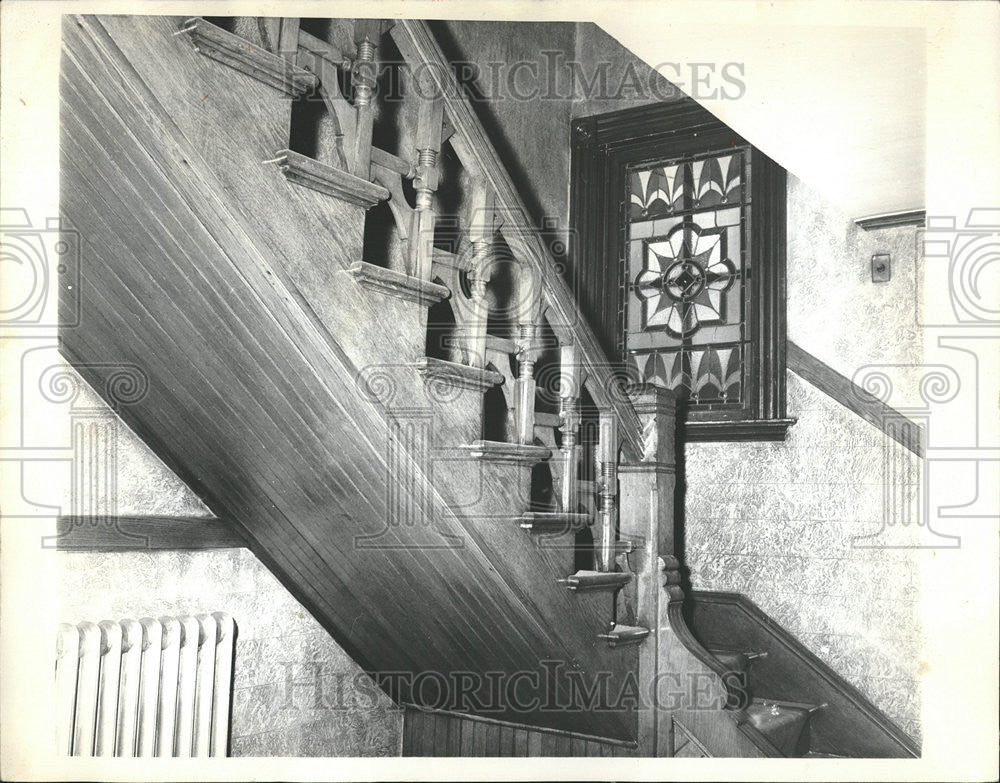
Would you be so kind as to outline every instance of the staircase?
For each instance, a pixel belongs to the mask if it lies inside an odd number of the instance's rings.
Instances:
[[[254,551],[350,654],[400,703],[471,713],[491,698],[488,674],[546,682],[559,709],[519,710],[510,694],[489,712],[492,719],[635,744],[640,755],[671,755],[677,721],[709,755],[786,756],[809,752],[810,725],[824,704],[739,698],[763,651],[703,647],[686,626],[673,541],[673,398],[664,390],[623,383],[606,359],[430,31],[423,22],[360,20],[348,29],[354,46],[343,50],[294,19],[241,20],[230,30],[202,18],[66,16],[62,76],[62,212],[85,241],[81,327],[63,331],[63,352],[94,388],[104,389],[119,362],[141,366],[149,376],[149,395],[118,413],[218,516],[237,520]],[[624,699],[613,709],[595,709],[588,700],[597,684],[618,695],[663,673],[707,683],[702,704],[683,697],[669,705]],[[394,45],[411,68],[399,70],[404,99],[393,111],[376,111],[378,52]],[[366,254],[374,234],[388,250],[379,264]],[[463,686],[422,687],[460,674]],[[448,161],[460,164],[462,177],[445,179]],[[373,143],[396,135],[395,152]],[[440,212],[447,187],[453,211]]]
[[[745,719],[786,756],[879,758],[884,757],[919,758],[919,748],[867,699],[745,596],[734,593],[691,591],[685,607],[686,624],[725,671],[734,673],[745,698]]]

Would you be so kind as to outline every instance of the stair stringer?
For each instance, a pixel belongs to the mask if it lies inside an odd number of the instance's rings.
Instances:
[[[432,454],[425,472],[452,472],[448,489],[465,488],[462,492],[444,491],[445,504],[484,534],[483,543],[493,560],[508,558],[526,544],[522,537],[505,529],[511,518],[527,510],[528,488],[522,481],[512,492],[492,465],[471,461],[456,449],[477,438],[481,425],[482,394],[430,381],[420,372],[427,318],[427,307],[392,296],[363,289],[350,273],[353,260],[337,264],[335,251],[316,252],[320,235],[327,245],[346,245],[362,261],[361,232],[350,231],[351,222],[331,216],[331,197],[287,182],[274,165],[256,164],[275,144],[286,145],[276,129],[289,122],[290,105],[283,101],[279,118],[256,131],[251,144],[233,142],[230,127],[249,121],[241,101],[225,109],[237,113],[226,122],[205,123],[200,110],[194,111],[184,96],[175,94],[176,72],[165,59],[147,58],[139,62],[144,80],[161,96],[172,96],[168,111],[186,138],[193,139],[204,160],[222,160],[225,165],[212,167],[252,241],[281,259],[272,266],[276,275],[336,340],[360,392],[376,403],[387,420],[427,427]],[[239,94],[247,77],[198,54],[190,54],[183,36],[178,36],[174,45],[203,80],[230,85],[222,90]],[[606,620],[606,604],[592,599],[575,600],[567,621],[597,632]],[[573,553],[541,546],[531,560],[541,559],[552,580],[566,575]],[[145,42],[155,35],[164,36],[177,20],[165,19],[144,35],[126,39],[123,52],[133,60],[143,57]],[[364,211],[337,201],[338,207],[363,224]],[[521,587],[524,599],[533,603],[544,589]],[[468,498],[468,488],[480,489],[475,499]]]
[[[639,648],[639,674],[644,686],[653,683],[651,710],[639,718],[639,755],[673,755],[673,722],[680,723],[712,757],[774,757],[782,755],[766,737],[749,724],[741,709],[749,700],[740,680],[732,676],[691,633],[682,612],[684,592],[680,585],[679,563],[673,556],[653,556],[655,538],[650,538],[636,548],[628,560],[634,569],[638,588],[637,617],[639,624],[650,628],[650,635]]]
[[[194,174],[201,179],[217,178],[220,190],[230,196],[226,206],[237,215],[242,229],[254,244],[278,260],[268,268],[335,340],[361,395],[369,398],[381,409],[383,418],[427,427],[432,450],[430,469],[457,471],[451,486],[487,488],[486,496],[476,498],[473,508],[468,497],[449,495],[447,505],[455,511],[464,506],[477,528],[498,526],[527,509],[527,487],[498,489],[490,466],[470,461],[454,449],[479,437],[482,398],[477,393],[430,381],[420,372],[427,318],[426,307],[393,296],[364,289],[350,273],[355,261],[363,260],[362,233],[364,210],[287,181],[274,165],[262,163],[275,146],[285,147],[291,109],[288,101],[256,102],[252,113],[247,111],[246,90],[258,87],[250,77],[194,52],[184,36],[172,36],[182,20],[166,17],[142,19],[143,35],[132,35],[133,19],[112,17],[101,21],[121,44],[122,53],[136,67],[184,138],[191,142],[203,160],[221,161],[209,171],[202,165]],[[178,89],[177,69],[171,57],[147,57],[148,42],[158,39],[185,63],[181,70],[192,83],[187,89]],[[598,630],[606,612],[586,601],[575,604],[586,626]],[[559,550],[541,549],[553,580],[566,575],[567,569]],[[501,541],[490,536],[500,554],[521,546],[520,536]],[[224,116],[211,123],[205,117],[216,99]],[[235,129],[253,123],[251,138],[234,137]],[[334,202],[348,219],[340,218],[330,208]],[[203,103],[190,100],[203,92],[209,96]],[[226,102],[222,96],[237,96]]]
[[[919,758],[921,749],[909,736],[861,693],[747,597],[742,594],[699,590],[692,592],[686,607],[688,627],[710,646],[723,638],[733,645],[767,650],[768,655],[751,667],[748,680],[753,697],[784,702],[820,701],[824,707],[810,720],[811,748],[813,752],[841,757],[885,758]]]
[[[713,757],[779,757],[784,756],[765,736],[750,724],[742,708],[747,702],[747,695],[742,684],[701,645],[688,628],[682,610],[684,595],[678,584],[668,585],[667,620],[672,638],[667,639],[666,670],[688,672],[693,682],[703,678],[707,685],[706,700],[673,712],[671,718],[680,721]],[[705,704],[715,708],[704,709]]]
[[[252,208],[210,168],[115,43],[124,35],[121,19],[111,20],[115,38],[93,18],[66,22],[73,66],[63,88],[77,93],[63,142],[68,216],[92,239],[93,305],[80,330],[64,335],[67,354],[83,367],[103,358],[134,359],[150,369],[152,394],[123,416],[160,456],[215,509],[241,521],[263,559],[357,660],[373,671],[474,666],[480,671],[537,669],[541,658],[556,658],[580,672],[629,672],[633,655],[598,644],[579,598],[565,594],[552,580],[550,567],[516,526],[485,530],[457,514],[387,531],[386,548],[376,557],[336,544],[337,535],[378,532],[385,515],[379,497],[384,490],[386,422],[378,406],[356,394],[357,366],[330,326],[282,264],[296,253],[262,237],[273,225],[256,225]],[[293,475],[257,441],[279,437],[283,421],[263,381],[273,382],[297,404],[286,410],[296,428],[305,424],[315,437],[296,445],[274,442],[299,474]],[[634,724],[628,715],[577,713],[540,717],[605,736],[629,739]],[[450,588],[436,593],[445,622],[410,629],[398,607],[436,582]],[[339,503],[357,503],[356,517],[330,516],[311,495],[328,491],[323,478],[334,466],[343,478]],[[157,63],[179,55],[154,49],[168,25],[153,16],[142,36],[141,56]],[[441,527],[467,544],[461,551],[429,555]],[[281,378],[265,379],[249,351],[258,344]],[[433,495],[438,509],[447,505],[409,462],[416,489]],[[165,200],[152,219],[134,211],[145,199]],[[175,248],[181,241],[201,248],[197,266]],[[239,420],[248,432],[244,443],[223,443]],[[334,297],[336,285],[329,286],[323,304],[332,311],[351,299]],[[253,398],[259,389],[259,408],[236,409],[231,397]],[[131,234],[141,231],[150,244],[130,246]],[[124,187],[123,182],[135,190],[137,200],[128,209]],[[254,476],[248,464],[269,465],[267,476]],[[221,343],[204,355],[198,342],[210,339]],[[99,369],[82,372],[101,389]],[[168,216],[181,222],[167,231],[159,223]],[[83,114],[85,107],[103,103],[102,114]],[[232,384],[225,395],[213,387],[213,380]],[[292,231],[298,237],[323,234],[314,224],[310,232]],[[219,332],[198,332],[217,319]],[[333,466],[331,444],[344,452]],[[190,60],[178,64],[181,74],[193,65]],[[247,318],[261,319],[249,332]],[[510,518],[524,509],[505,508]],[[414,386],[423,382],[410,368]]]

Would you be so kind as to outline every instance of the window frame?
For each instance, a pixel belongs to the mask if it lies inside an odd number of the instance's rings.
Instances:
[[[625,352],[627,293],[628,212],[627,169],[683,156],[719,152],[734,147],[747,147],[750,196],[747,249],[751,262],[749,301],[753,304],[746,325],[749,332],[746,354],[744,401],[738,408],[678,405],[680,435],[687,441],[784,440],[789,426],[796,421],[786,416],[785,374],[787,213],[786,173],[783,168],[691,99],[685,99],[576,119],[572,126],[569,277],[580,307],[591,322],[610,358],[634,367]]]

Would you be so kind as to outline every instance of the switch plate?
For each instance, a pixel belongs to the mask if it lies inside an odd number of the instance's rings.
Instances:
[[[871,261],[871,269],[872,281],[876,283],[883,282],[888,282],[891,278],[891,257],[889,253],[883,254],[873,254]]]

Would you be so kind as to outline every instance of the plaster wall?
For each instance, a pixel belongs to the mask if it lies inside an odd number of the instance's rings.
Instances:
[[[917,739],[920,735],[921,628],[919,614],[919,546],[932,543],[917,524],[925,463],[804,380],[788,371],[788,414],[798,419],[784,443],[695,443],[686,445],[685,554],[693,588],[745,593]],[[923,341],[912,313],[916,287],[915,228],[866,232],[790,174],[788,194],[788,337],[840,373],[862,384],[865,372],[876,368],[892,377],[895,405],[916,400]],[[869,262],[874,252],[891,252],[893,269],[890,283],[872,283]]]
[[[744,593],[914,737],[919,738],[921,658],[918,563],[920,536],[916,527],[893,526],[897,505],[911,506],[918,500],[921,459],[886,439],[882,433],[793,374],[788,372],[788,411],[797,420],[784,443],[692,443],[685,446],[684,558],[693,588]]]
[[[237,623],[231,741],[232,756],[393,756],[401,751],[402,713],[275,578],[254,554],[244,548],[189,551],[59,552],[59,622],[73,622],[228,611]],[[123,515],[208,516],[212,513],[121,421],[117,421],[117,511]],[[105,405],[81,379],[81,405],[97,409]]]
[[[528,209],[540,226],[545,217],[557,221],[558,228],[564,231],[568,225],[569,145],[569,121],[573,96],[572,70],[567,64],[574,56],[576,26],[571,23],[531,23],[447,21],[433,23],[433,28],[447,56],[454,62],[467,63],[468,81],[473,85],[474,107],[511,175]]]

